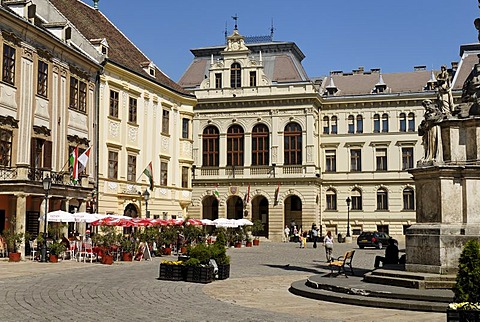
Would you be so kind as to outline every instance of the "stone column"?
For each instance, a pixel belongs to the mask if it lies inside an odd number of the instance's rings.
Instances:
[[[25,233],[26,215],[26,195],[22,193],[15,194],[16,198],[17,198],[16,203],[16,216],[15,229],[15,233]],[[24,238],[18,250],[21,254],[22,260],[26,259],[25,258],[25,240]]]

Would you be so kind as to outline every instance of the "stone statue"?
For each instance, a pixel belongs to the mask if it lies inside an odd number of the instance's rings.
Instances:
[[[443,161],[442,145],[441,140],[441,133],[439,123],[444,119],[444,115],[436,105],[432,101],[427,99],[421,102],[425,109],[424,119],[418,127],[418,132],[421,137],[422,135],[422,144],[424,148],[424,157],[419,161],[419,165],[426,164],[430,165],[435,162],[439,162]]]
[[[459,107],[463,111],[465,111],[463,116],[465,117],[469,115],[480,115],[480,64],[476,64],[470,74],[467,78],[463,86],[462,91],[462,102]]]
[[[447,72],[447,68],[444,64],[441,68],[441,72],[437,75],[438,89],[438,101],[439,107],[442,113],[446,115],[447,117],[451,115],[454,110],[453,95],[452,96],[450,77],[449,73]]]

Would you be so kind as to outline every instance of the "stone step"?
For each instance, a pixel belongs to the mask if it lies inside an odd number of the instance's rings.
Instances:
[[[457,276],[452,274],[448,275],[445,275],[429,273],[425,273],[411,272],[399,270],[381,269],[377,269],[372,271],[372,275],[398,278],[402,278],[414,280],[429,281],[451,281],[455,282]]]
[[[397,276],[393,274],[391,275],[375,274],[375,271],[364,274],[364,281],[368,283],[382,284],[387,285],[418,289],[449,289],[453,288],[455,284],[455,280],[444,279],[440,279],[436,280],[430,278],[426,278],[422,279],[418,276],[411,278],[407,275],[408,276],[403,275]]]
[[[305,285],[306,280],[293,282],[289,290],[293,294],[319,300],[355,305],[374,307],[396,309],[402,309],[418,311],[435,312],[445,312],[449,304],[442,302],[424,301],[405,299],[395,299],[384,297],[376,297],[366,296],[359,294],[350,294],[340,293],[323,289],[313,289]]]
[[[337,293],[342,293],[356,295],[394,299],[411,300],[431,302],[442,302],[446,304],[450,303],[452,300],[452,296],[443,296],[437,293],[433,295],[414,293],[404,292],[400,293],[392,292],[390,287],[389,290],[383,289],[378,290],[378,287],[369,287],[368,283],[363,283],[360,289],[355,283],[353,287],[348,285],[337,285],[330,283],[319,283],[309,279],[306,279],[305,286],[316,289],[331,291]],[[390,284],[389,286],[398,286],[396,285]]]

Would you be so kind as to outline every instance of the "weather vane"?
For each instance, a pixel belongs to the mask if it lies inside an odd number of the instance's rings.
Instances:
[[[232,18],[235,22],[235,25],[234,30],[238,30],[237,21],[238,23],[238,16],[236,13],[234,17],[233,15]],[[479,1],[480,3],[480,0]],[[480,7],[480,4],[479,5]]]

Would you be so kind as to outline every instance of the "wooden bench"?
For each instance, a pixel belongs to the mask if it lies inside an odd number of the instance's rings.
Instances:
[[[347,265],[350,269],[352,276],[354,276],[354,270],[353,272],[352,262],[355,251],[356,250],[350,250],[352,251],[347,251],[344,256],[340,256],[335,260],[329,263],[328,266],[330,266],[331,271],[330,278],[333,274],[334,267],[338,267],[338,275],[340,275],[342,271],[345,275],[345,277],[348,277],[346,271],[345,266]]]

